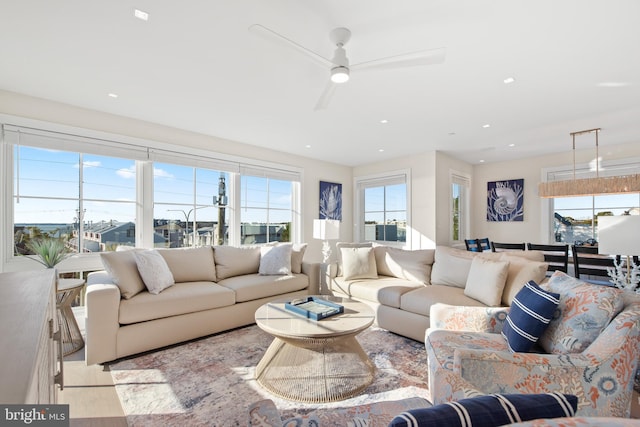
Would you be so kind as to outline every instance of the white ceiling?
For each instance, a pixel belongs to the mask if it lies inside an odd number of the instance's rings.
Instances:
[[[570,132],[601,126],[600,145],[640,142],[640,0],[563,0],[322,0],[121,0],[115,1],[59,0],[0,0],[0,89],[12,91],[346,165],[364,164],[438,149],[470,163],[491,162],[571,150]],[[328,58],[334,53],[327,34],[340,25],[353,31],[346,48],[351,64],[422,49],[446,47],[447,55],[444,64],[353,73],[350,81],[338,87],[327,110],[314,111],[314,107],[327,82],[329,72],[296,50],[256,35],[247,28],[257,22]],[[150,14],[147,23],[132,16],[135,7]],[[515,84],[503,84],[506,77],[516,78]],[[593,148],[592,138],[578,142]]]

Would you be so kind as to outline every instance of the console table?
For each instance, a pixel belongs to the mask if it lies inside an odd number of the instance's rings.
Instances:
[[[62,385],[62,356],[61,335],[58,327],[55,295],[57,274],[54,269],[32,271],[0,273],[0,345],[3,361],[0,365],[0,401],[4,404],[39,404],[56,403],[56,384]]]

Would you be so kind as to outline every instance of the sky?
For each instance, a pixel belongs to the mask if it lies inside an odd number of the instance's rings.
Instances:
[[[14,160],[14,193],[17,197],[15,205],[14,223],[75,223],[78,217],[79,177],[79,155],[75,153],[20,146]],[[194,168],[162,163],[154,163],[154,218],[184,221],[188,217],[190,221],[217,221],[218,209],[212,206],[214,196],[218,196],[219,171],[197,169],[194,177]],[[116,221],[135,221],[136,177],[135,161],[126,159],[83,154],[83,196],[85,200],[83,215],[85,222]],[[265,206],[271,206],[269,221],[274,222],[291,221],[291,182],[270,179],[268,189],[266,178],[244,177],[241,186],[241,197],[244,208],[241,212],[242,222],[265,222],[267,216]],[[227,194],[229,198],[229,180],[226,174]],[[197,206],[194,210],[194,199]]]

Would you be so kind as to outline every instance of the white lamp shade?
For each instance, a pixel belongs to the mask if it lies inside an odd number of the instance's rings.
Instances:
[[[627,256],[640,255],[640,215],[627,215],[623,216],[598,216],[598,252],[602,254],[617,255]]]
[[[314,226],[313,237],[316,239],[326,240],[339,239],[340,233],[340,221],[338,220],[314,219]]]

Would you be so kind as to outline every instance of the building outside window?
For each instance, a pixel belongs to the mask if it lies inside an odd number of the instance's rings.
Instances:
[[[450,206],[451,211],[450,234],[451,244],[460,243],[468,238],[469,219],[468,215],[469,207],[469,199],[470,177],[452,171],[450,174],[451,189]]]
[[[262,177],[243,175],[241,179],[240,213],[241,239],[241,244],[257,244],[277,241],[284,242],[291,242],[291,230],[293,215],[293,209],[292,198],[294,183],[291,181]]]

